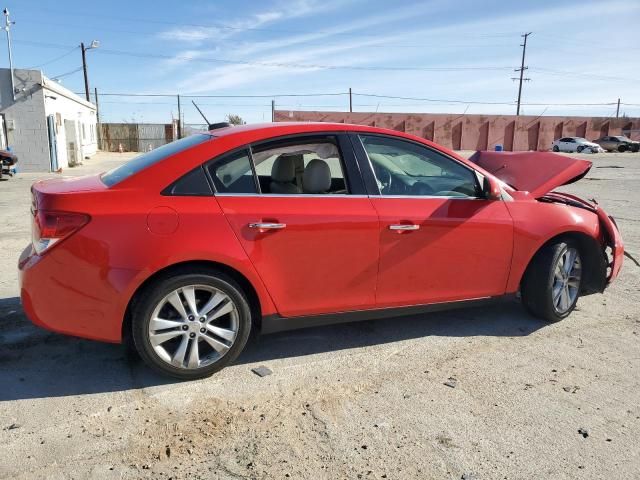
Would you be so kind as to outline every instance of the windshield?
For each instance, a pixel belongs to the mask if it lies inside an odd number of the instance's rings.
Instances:
[[[580,137],[575,137],[576,142],[586,142],[588,141],[584,138]]]
[[[101,180],[106,186],[110,187],[162,160],[177,153],[181,152],[206,141],[214,137],[208,134],[197,134],[172,142],[150,151],[137,156],[129,161],[105,173],[101,176]]]

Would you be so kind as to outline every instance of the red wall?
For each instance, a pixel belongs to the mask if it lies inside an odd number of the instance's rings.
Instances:
[[[306,111],[275,111],[275,121],[312,121],[363,124],[407,132],[431,140],[448,148],[464,150],[493,150],[496,144],[502,144],[505,150],[550,150],[552,141],[563,136],[583,136],[591,141],[605,135],[622,135],[624,129],[626,134],[634,139],[640,139],[640,118],[574,117],[546,116],[484,115],[440,114],[322,112]]]

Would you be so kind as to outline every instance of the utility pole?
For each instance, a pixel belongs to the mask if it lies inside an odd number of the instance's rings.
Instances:
[[[620,99],[619,97],[617,101],[616,118],[619,118],[620,103]]]
[[[98,91],[97,88],[98,87],[94,88],[94,92],[96,111],[96,121],[99,125],[100,121],[99,110]]]
[[[10,69],[12,97],[15,102],[15,95],[16,91],[15,89],[14,74],[12,54],[11,38],[10,33],[10,27],[16,22],[10,21],[9,14],[10,16],[9,10],[6,8],[2,11],[5,16],[5,23],[4,30],[5,28],[7,38],[8,54]]]
[[[275,122],[275,101],[276,100],[272,99],[271,104],[271,119],[272,123]]]
[[[178,94],[177,96],[177,100],[178,118],[177,133],[178,139],[182,139],[182,123],[181,110],[180,95]]]
[[[86,59],[86,51],[89,50],[99,48],[100,42],[96,40],[92,40],[91,44],[87,48],[82,41],[80,45],[81,49],[83,69],[84,76],[85,90],[86,101],[90,103],[90,95],[87,66]]]
[[[352,101],[352,89],[350,86],[349,91],[349,112],[351,113],[353,112]]]
[[[88,76],[86,60],[86,49],[83,42],[81,42],[80,47],[81,45],[82,59],[84,78],[85,89],[86,101],[88,102],[90,101],[89,90]]]
[[[513,70],[516,72],[520,72],[519,79],[519,84],[517,104],[517,110],[516,115],[520,114],[521,97],[523,81],[530,81],[530,78],[524,78],[524,71],[529,68],[524,66],[525,61],[526,47],[528,36],[532,34],[532,32],[529,32],[521,35],[524,39],[524,43],[520,45],[523,47],[522,53],[521,68]],[[518,80],[518,78],[512,76],[512,80]]]

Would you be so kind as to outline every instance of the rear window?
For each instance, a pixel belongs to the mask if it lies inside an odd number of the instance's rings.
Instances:
[[[154,164],[168,157],[211,139],[212,135],[202,134],[196,134],[167,144],[148,152],[144,153],[121,165],[103,174],[101,178],[104,184],[110,187]]]

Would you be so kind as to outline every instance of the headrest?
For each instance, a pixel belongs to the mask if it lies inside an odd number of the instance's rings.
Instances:
[[[276,158],[272,167],[271,173],[271,177],[272,181],[281,182],[292,182],[295,177],[295,168],[294,157],[286,154],[282,154]]]
[[[326,193],[331,187],[331,173],[329,165],[325,161],[318,159],[314,159],[309,162],[304,171],[303,178],[303,188],[305,193]]]

